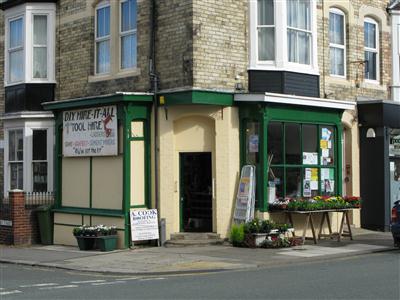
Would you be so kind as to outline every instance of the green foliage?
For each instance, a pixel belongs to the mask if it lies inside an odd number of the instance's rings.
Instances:
[[[238,224],[233,224],[230,233],[230,240],[233,246],[237,246],[239,247],[243,245],[243,243],[245,236],[245,232],[244,227],[245,229],[245,224],[241,224],[237,225]]]
[[[116,235],[117,233],[116,226],[107,226],[103,225],[99,224],[101,225],[88,226],[90,225],[83,225],[78,227],[74,227],[73,230],[73,235],[76,236],[94,236],[92,237],[101,236]]]

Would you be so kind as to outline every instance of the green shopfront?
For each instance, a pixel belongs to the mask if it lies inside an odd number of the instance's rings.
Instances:
[[[263,94],[235,94],[235,100],[239,106],[239,113],[241,132],[241,165],[251,164],[256,165],[257,179],[256,208],[260,212],[268,212],[268,204],[280,200],[285,200],[302,197],[306,198],[321,195],[341,195],[343,178],[342,158],[342,135],[343,131],[342,116],[344,110],[354,110],[354,104],[350,102],[267,93]]]
[[[56,131],[55,160],[55,194],[56,198],[54,212],[54,244],[77,245],[72,233],[73,227],[85,224],[90,225],[102,224],[107,225],[116,225],[118,234],[118,248],[125,248],[130,246],[129,210],[136,208],[150,208],[151,197],[150,170],[150,119],[153,95],[144,93],[118,93],[110,95],[45,103],[45,109],[52,110],[55,116]]]

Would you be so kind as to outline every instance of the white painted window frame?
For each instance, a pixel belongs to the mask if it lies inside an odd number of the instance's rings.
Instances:
[[[10,76],[10,56],[12,52],[14,52],[22,50],[22,55],[24,58],[25,54],[25,17],[22,13],[21,15],[16,15],[18,16],[8,18],[6,22],[6,33],[5,35],[6,39],[5,43],[6,43],[5,47],[6,51],[5,58],[5,80],[7,83],[14,84],[18,84],[24,81],[23,77],[21,80],[15,81],[11,81]],[[10,38],[11,40],[10,31],[10,23],[20,19],[22,19],[22,45],[19,47],[14,48],[10,48]],[[23,65],[23,74],[25,74],[25,65]]]
[[[55,78],[55,25],[56,5],[53,3],[28,3],[16,6],[7,10],[4,12],[5,24],[5,48],[4,46],[5,56],[4,83],[4,87],[25,83],[56,83]],[[19,17],[23,17],[23,29],[24,51],[23,55],[24,61],[24,80],[12,83],[9,79],[9,57],[8,53],[9,43],[9,21]],[[33,15],[47,15],[47,78],[41,79],[33,78]]]
[[[373,19],[369,17],[365,17],[364,19],[364,23],[362,24],[369,23],[375,25],[376,28],[375,33],[376,33],[375,40],[376,48],[365,47],[365,44],[364,47],[364,54],[365,56],[365,52],[369,52],[376,53],[376,79],[372,80],[373,79],[367,79],[364,75],[364,80],[366,83],[379,84],[380,78],[380,57],[379,59],[380,52],[380,48],[379,39],[380,41],[379,30],[380,30],[378,22]]]
[[[46,48],[46,54],[47,52],[46,58],[46,62],[48,65],[49,61],[49,25],[48,27],[49,19],[49,14],[41,13],[33,13],[32,16],[32,79],[36,81],[47,80],[48,76],[48,69],[46,73],[46,77],[42,78],[34,78],[34,66],[33,68],[34,62],[33,54],[35,48]],[[47,22],[47,30],[46,34],[47,34],[46,44],[34,44],[34,40],[33,36],[34,32],[33,33],[34,23],[34,17],[36,16],[46,16]]]
[[[22,171],[23,169],[22,176],[22,182],[24,187],[25,182],[24,169],[25,165],[24,161],[25,157],[24,140],[24,129],[22,128],[15,128],[7,130],[6,140],[5,143],[7,147],[6,149],[5,147],[5,152],[7,152],[8,156],[8,163],[5,165],[9,175],[8,178],[8,185],[10,191],[11,189],[11,165],[14,164],[22,164]],[[9,146],[10,132],[15,132],[18,131],[22,131],[23,149],[22,147],[23,155],[22,160],[11,160],[10,157],[10,150]],[[17,156],[17,153],[14,154]]]
[[[33,179],[32,158],[33,152],[32,135],[33,130],[47,130],[47,188],[48,192],[52,192],[54,188],[53,182],[54,180],[54,156],[53,152],[54,148],[54,133],[55,135],[54,126],[54,120],[25,120],[17,119],[19,120],[5,121],[4,126],[4,195],[7,196],[9,191],[11,182],[10,183],[9,152],[9,131],[22,129],[23,131],[23,190],[27,192],[33,192]]]
[[[311,0],[311,40],[312,44],[310,48],[311,53],[310,60],[310,65],[296,63],[288,61],[287,41],[287,8],[286,1],[278,0],[271,0],[274,1],[275,30],[275,61],[260,61],[258,60],[257,9],[257,0],[249,0],[250,9],[249,10],[250,46],[249,56],[249,70],[264,70],[287,71],[317,75],[319,75],[318,64],[317,37],[317,0]]]
[[[120,72],[124,72],[136,69],[137,67],[137,50],[136,53],[136,59],[135,57],[136,62],[134,66],[130,68],[122,68],[122,38],[126,36],[132,35],[136,36],[136,40],[137,38],[137,26],[133,29],[125,31],[122,31],[122,5],[123,3],[129,1],[127,0],[121,0],[119,4],[119,54],[119,70]],[[137,10],[136,13],[137,15]]]
[[[272,25],[258,25],[258,11],[257,0],[256,2],[256,12],[255,16],[256,22],[255,20],[256,32],[257,37],[256,35],[255,41],[256,45],[255,46],[257,61],[257,63],[261,65],[263,64],[272,66],[274,64],[274,60],[260,60],[258,59],[259,55],[258,50],[258,30],[261,28],[274,28],[274,56],[276,60],[276,17],[275,0],[274,3],[274,24]]]
[[[95,39],[94,44],[95,42],[94,49],[95,50],[94,57],[94,65],[95,75],[101,76],[103,75],[107,75],[111,73],[113,54],[111,51],[111,38],[112,30],[111,26],[112,22],[112,9],[111,5],[109,1],[103,1],[98,4],[95,9]],[[106,72],[99,73],[97,69],[97,46],[99,42],[103,42],[108,40],[109,42],[110,47],[109,51],[110,55],[109,62],[109,70],[110,71]],[[102,9],[108,7],[109,7],[110,13],[110,18],[109,16],[110,22],[109,27],[109,34],[106,36],[101,37],[97,37],[97,30],[98,32],[97,23],[97,14],[98,10]]]
[[[347,45],[346,43],[347,39],[346,31],[346,17],[345,13],[341,10],[337,8],[330,8],[329,10],[329,14],[331,13],[343,16],[343,29],[344,27],[343,34],[343,45],[339,44],[333,43],[329,40],[329,48],[335,48],[343,50],[344,60],[344,67],[343,65],[344,71],[344,75],[332,74],[331,72],[330,75],[332,77],[343,78],[347,78],[347,53],[346,49]],[[329,21],[330,23],[330,19],[329,17]]]

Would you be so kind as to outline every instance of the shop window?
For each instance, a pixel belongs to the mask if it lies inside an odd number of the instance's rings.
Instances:
[[[17,189],[23,190],[23,158],[24,160],[23,153],[23,132],[22,128],[17,130],[11,130],[8,132],[9,138],[8,142],[9,144],[9,161],[10,183],[10,190]]]
[[[285,160],[286,164],[300,164],[301,162],[301,144],[300,125],[298,124],[293,123],[289,123],[285,125]]]
[[[47,157],[47,130],[32,130],[32,170],[33,192],[48,192],[47,181],[48,183],[47,176],[48,176],[47,171],[48,166]]]
[[[246,123],[246,164],[257,165],[259,162],[259,123],[254,121],[249,121],[247,122]]]
[[[273,164],[279,164],[283,163],[283,143],[282,139],[283,133],[283,123],[274,122],[270,122],[268,126],[268,160]]]
[[[337,175],[335,156],[336,138],[335,127],[331,126],[308,124],[303,124],[287,122],[270,122],[268,125],[267,146],[268,152],[268,191],[269,203],[273,199],[293,198],[302,197],[313,197],[319,195],[334,195],[337,190],[335,179]]]

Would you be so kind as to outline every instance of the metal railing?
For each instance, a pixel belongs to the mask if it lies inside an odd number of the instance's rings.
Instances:
[[[53,205],[54,203],[54,193],[52,192],[26,192],[25,195],[25,207],[30,208],[39,206],[44,205]]]

